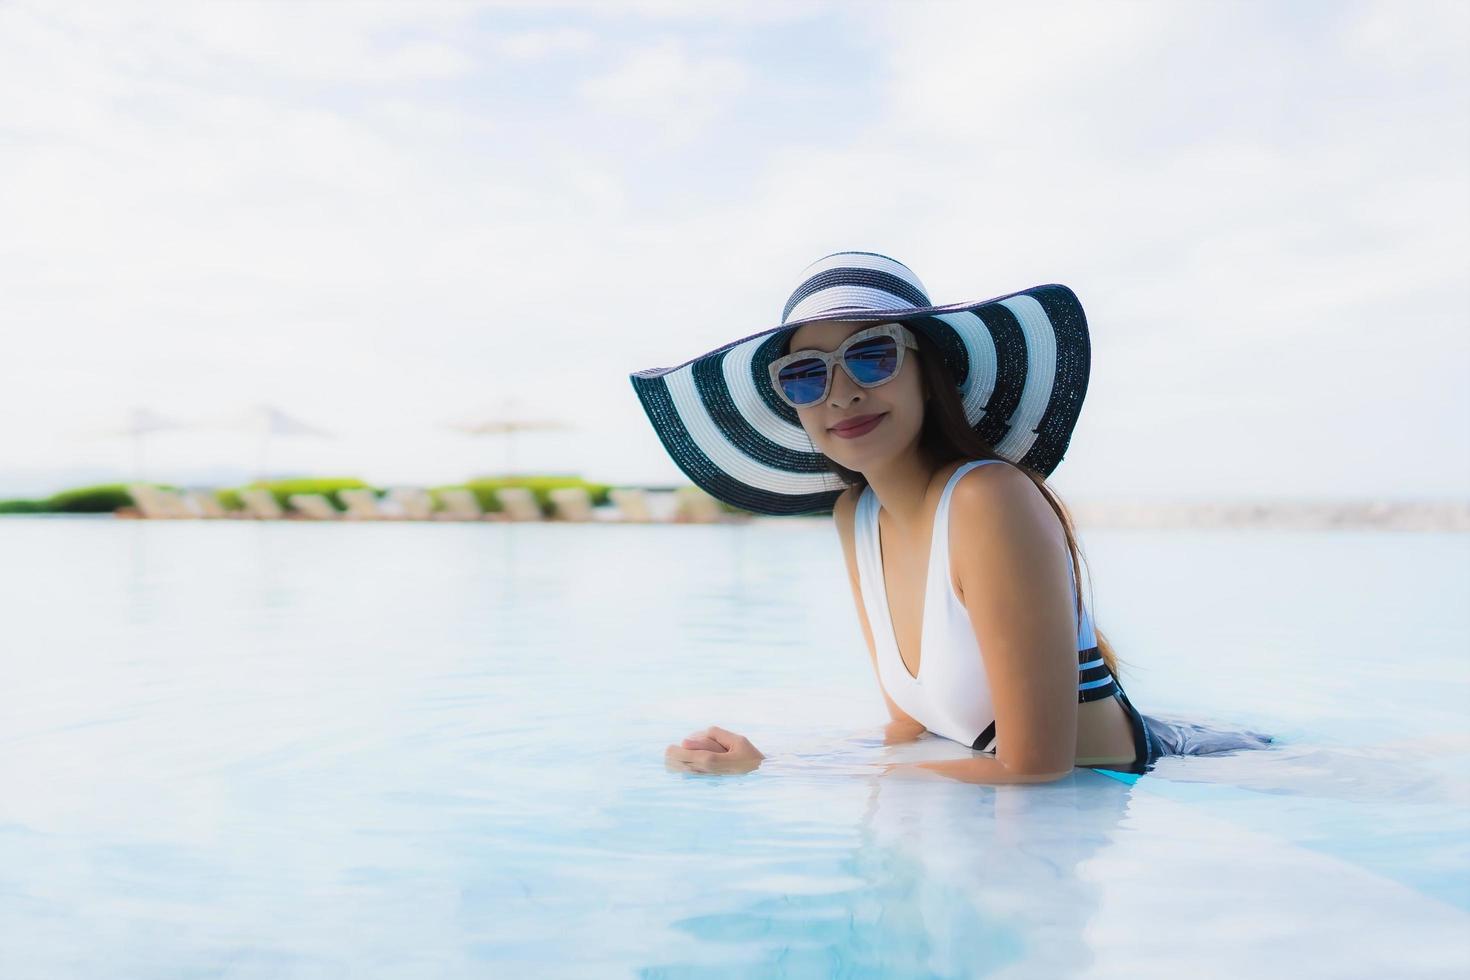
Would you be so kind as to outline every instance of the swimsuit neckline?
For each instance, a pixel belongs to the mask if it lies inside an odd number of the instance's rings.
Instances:
[[[920,610],[919,663],[917,672],[911,673],[903,658],[891,612],[884,568],[879,513],[880,505],[870,485],[864,487],[864,495],[871,495],[873,499],[870,505],[873,535],[877,557],[878,586],[882,600],[879,604],[885,618],[894,656],[903,676],[908,682],[916,685],[921,684],[925,662],[923,644],[927,621],[935,555],[937,550],[935,546],[942,512],[946,506],[951,484],[966,467],[987,460],[970,460],[957,466],[947,479],[932,518],[928,553],[926,560],[924,581],[920,596]],[[948,580],[950,570],[946,567],[945,574]],[[946,582],[952,592],[953,584]],[[945,520],[946,534],[949,525]]]

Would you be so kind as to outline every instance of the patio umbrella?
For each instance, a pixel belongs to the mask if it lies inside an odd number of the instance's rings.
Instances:
[[[135,406],[128,412],[125,422],[120,425],[84,430],[76,434],[79,438],[88,439],[113,438],[119,436],[130,436],[133,443],[134,480],[139,481],[143,480],[144,462],[144,438],[154,432],[193,428],[189,424],[180,422],[160,414],[145,406]]]
[[[501,409],[483,414],[475,415],[444,423],[445,428],[474,435],[506,435],[506,473],[512,472],[514,464],[514,436],[520,432],[563,431],[573,429],[572,425],[560,419],[531,415],[517,412],[514,407],[519,403],[513,397],[503,400]]]
[[[332,439],[336,437],[334,433],[306,422],[287,413],[276,406],[262,403],[240,412],[215,417],[199,427],[217,428],[253,433],[258,437],[257,471],[259,478],[265,478],[270,441],[274,437],[308,437]]]

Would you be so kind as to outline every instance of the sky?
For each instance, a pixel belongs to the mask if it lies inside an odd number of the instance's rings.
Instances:
[[[1065,499],[1470,498],[1470,6],[1460,2],[710,3],[81,3],[0,1],[0,498],[139,476],[172,482],[248,479],[262,459],[256,436],[220,424],[256,404],[272,404],[328,434],[271,439],[267,470],[429,486],[510,468],[656,486],[686,482],[649,426],[628,379],[775,325],[803,267],[833,250],[877,250],[911,266],[937,304],[976,300],[1056,281],[1072,287],[1088,314],[1093,359],[1087,398],[1065,460],[1048,480]],[[571,426],[507,439],[454,432],[447,423],[497,414],[507,406]],[[140,466],[132,439],[97,435],[140,407],[200,428],[150,434]]]

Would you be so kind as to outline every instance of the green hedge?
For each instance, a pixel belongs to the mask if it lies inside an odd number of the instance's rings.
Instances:
[[[111,513],[120,507],[132,505],[132,499],[123,483],[97,485],[66,490],[38,500],[27,500],[21,499],[0,501],[0,513]]]

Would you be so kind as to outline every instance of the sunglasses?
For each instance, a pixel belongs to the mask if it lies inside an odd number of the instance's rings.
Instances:
[[[852,380],[861,387],[872,388],[886,383],[896,376],[903,363],[905,348],[919,349],[913,334],[902,324],[894,322],[877,325],[860,330],[846,338],[835,351],[806,350],[790,353],[771,362],[768,369],[775,391],[788,404],[796,408],[810,406],[825,399],[831,387],[834,364],[840,364]]]

